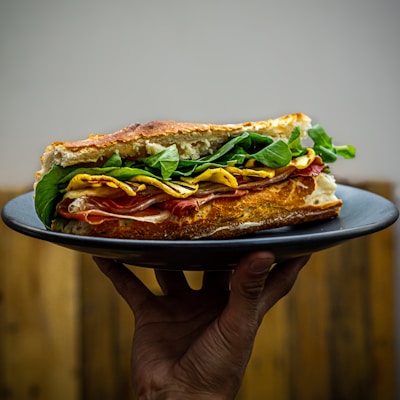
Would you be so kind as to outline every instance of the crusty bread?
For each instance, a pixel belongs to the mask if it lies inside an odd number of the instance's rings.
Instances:
[[[311,127],[311,121],[309,117],[301,113],[296,113],[269,120],[225,125],[186,123],[171,121],[154,121],[144,124],[135,124],[111,134],[93,134],[84,140],[68,142],[55,142],[48,146],[41,158],[42,168],[36,175],[36,181],[40,180],[43,175],[49,171],[54,164],[65,167],[82,163],[89,163],[96,162],[100,159],[110,157],[113,153],[118,152],[122,158],[127,156],[138,157],[145,157],[155,153],[163,148],[176,143],[181,159],[196,159],[207,154],[211,154],[223,143],[227,141],[229,137],[238,136],[244,131],[249,131],[277,138],[288,139],[294,128],[299,127],[302,134]]]
[[[286,180],[278,184],[269,186],[262,190],[253,191],[243,197],[235,198],[220,198],[213,200],[201,207],[195,216],[180,218],[172,216],[167,220],[156,224],[125,220],[111,220],[98,225],[91,225],[82,221],[72,220],[67,222],[59,220],[54,223],[52,229],[61,232],[82,235],[128,239],[165,240],[175,240],[208,238],[219,239],[239,236],[263,229],[267,229],[326,219],[335,217],[339,214],[342,202],[334,196],[335,183],[332,177],[328,177],[323,174],[318,177],[299,177]],[[316,192],[320,196],[313,196]]]

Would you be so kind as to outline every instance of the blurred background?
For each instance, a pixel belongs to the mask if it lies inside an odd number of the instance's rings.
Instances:
[[[306,113],[317,123],[321,123],[337,144],[353,143],[358,152],[356,160],[339,161],[332,166],[333,173],[340,179],[352,182],[367,181],[388,182],[393,189],[391,198],[398,202],[400,182],[398,170],[400,94],[400,2],[396,0],[265,0],[140,1],[118,0],[111,1],[101,0],[0,0],[0,189],[9,192],[31,188],[43,149],[52,141],[81,139],[93,132],[112,132],[134,122],[144,122],[155,119],[174,119],[182,121],[228,123],[266,119],[294,112]],[[395,245],[393,281],[398,281],[399,264]],[[385,264],[380,269],[385,274]]]
[[[299,111],[310,115],[315,123],[320,122],[339,144],[350,142],[358,148],[358,156],[355,161],[335,164],[335,172],[346,177],[381,178],[400,182],[397,170],[398,119],[400,90],[399,67],[399,2],[395,0],[341,0],[333,2],[320,0],[238,1],[138,1],[118,0],[112,3],[104,0],[38,1],[1,1],[0,18],[1,72],[1,126],[0,185],[30,184],[43,149],[50,141],[80,139],[92,132],[110,132],[131,123],[163,118],[192,121],[223,123],[262,119]]]

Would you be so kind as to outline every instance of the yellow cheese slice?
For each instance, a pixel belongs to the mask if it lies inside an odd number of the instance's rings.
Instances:
[[[192,184],[196,184],[203,181],[206,181],[223,184],[236,189],[238,187],[238,183],[235,177],[225,169],[220,167],[218,168],[210,168],[205,171],[199,175],[193,178],[182,177],[181,179],[185,182]]]
[[[315,159],[316,155],[315,151],[311,148],[307,148],[307,152],[305,155],[292,159],[289,165],[296,167],[298,169],[304,169],[311,165]]]
[[[67,187],[65,191],[70,191],[75,190],[91,188],[99,188],[104,186],[116,189],[122,189],[127,195],[132,196],[136,196],[136,191],[145,189],[145,187],[138,186],[134,188],[128,184],[118,180],[118,179],[105,175],[77,174],[72,178]]]
[[[190,196],[196,193],[198,189],[198,185],[184,182],[164,181],[159,180],[155,178],[150,177],[143,175],[138,175],[130,179],[131,182],[138,182],[152,185],[160,189],[174,197],[179,198],[185,198]]]
[[[275,169],[267,167],[259,168],[260,169],[248,168],[244,168],[230,167],[226,167],[226,170],[234,175],[238,175],[251,177],[264,178],[273,178],[275,175]]]

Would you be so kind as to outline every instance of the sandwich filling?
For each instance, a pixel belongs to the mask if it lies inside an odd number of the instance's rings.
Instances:
[[[35,206],[38,215],[47,228],[51,229],[54,219],[59,224],[72,219],[95,225],[114,219],[124,219],[152,223],[160,223],[169,218],[180,218],[193,215],[205,204],[218,198],[232,198],[244,196],[251,191],[259,191],[271,185],[296,177],[317,177],[317,190],[304,201],[308,204],[337,200],[334,193],[336,187],[333,178],[329,174],[328,163],[334,162],[338,156],[353,158],[356,154],[353,146],[334,146],[331,139],[320,125],[316,125],[307,131],[314,145],[302,146],[300,128],[294,128],[288,140],[278,139],[252,132],[245,131],[238,135],[230,138],[211,154],[193,159],[181,159],[176,143],[165,147],[150,141],[146,143],[148,157],[121,157],[117,151],[105,159],[100,157],[96,162],[63,167],[55,165],[40,178],[35,187]],[[323,190],[325,198],[320,197]]]

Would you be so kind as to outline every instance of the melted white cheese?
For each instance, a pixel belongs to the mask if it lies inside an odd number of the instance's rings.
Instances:
[[[330,175],[324,174],[326,173],[321,173],[316,180],[316,187],[314,191],[309,195],[305,199],[305,203],[308,205],[315,205],[338,200],[335,194],[336,188],[336,183],[334,177]]]

